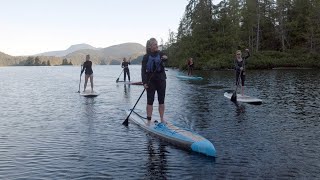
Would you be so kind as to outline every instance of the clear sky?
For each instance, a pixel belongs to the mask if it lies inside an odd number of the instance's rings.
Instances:
[[[113,45],[129,42],[136,42],[145,45],[145,42],[151,37],[157,38],[159,42],[161,38],[166,42],[168,38],[169,30],[176,32],[180,21],[183,16],[188,0],[161,0],[157,1],[147,0],[0,0],[0,52],[15,56],[22,55],[30,55],[50,51],[63,50],[74,44],[86,43],[96,47],[100,47],[104,48]],[[214,5],[221,0],[213,0]]]

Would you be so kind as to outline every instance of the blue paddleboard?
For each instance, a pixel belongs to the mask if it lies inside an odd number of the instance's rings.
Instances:
[[[168,120],[166,124],[153,121],[153,120],[149,121],[144,117],[134,110],[130,115],[129,120],[133,122],[149,133],[150,133],[170,143],[182,148],[203,154],[209,156],[216,157],[216,151],[213,145],[210,141],[194,132],[180,127],[176,126],[169,121]],[[127,110],[126,113],[128,116],[131,110]]]
[[[177,75],[176,77],[182,80],[202,80],[203,78],[199,76],[195,76],[181,75]]]

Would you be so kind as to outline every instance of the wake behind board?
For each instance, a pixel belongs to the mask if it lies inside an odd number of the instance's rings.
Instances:
[[[237,94],[237,98],[236,98],[238,102],[250,103],[255,104],[261,104],[262,102],[262,100],[254,97],[252,97],[245,95],[242,96],[241,94]],[[225,91],[224,96],[227,98],[231,100],[232,94],[234,93],[230,93],[226,92]]]
[[[134,85],[143,85],[143,83],[141,82],[137,82],[123,81],[119,81],[116,83],[120,83]]]
[[[91,92],[91,90],[86,90],[85,92],[81,92],[80,95],[86,97],[96,97],[100,94],[96,92]]]
[[[133,111],[130,116],[129,120],[133,122],[149,133],[162,139],[172,144],[182,148],[203,154],[209,156],[216,157],[216,151],[212,143],[208,140],[192,131],[178,127],[167,121],[167,124],[155,122],[153,120],[148,122],[148,120],[137,112]],[[128,116],[131,110],[127,110],[126,113]]]
[[[199,76],[195,76],[181,75],[176,75],[176,77],[182,80],[202,80],[203,78]]]

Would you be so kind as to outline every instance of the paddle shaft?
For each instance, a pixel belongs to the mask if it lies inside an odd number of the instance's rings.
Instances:
[[[144,93],[146,89],[145,86],[141,94],[135,104],[131,110],[129,114],[125,120],[122,124],[126,126],[128,126],[128,124],[129,118],[134,109]],[[148,82],[148,86],[149,85],[152,78],[155,72],[153,72],[150,77]]]
[[[131,110],[129,114],[125,120],[122,124],[126,126],[128,126],[128,121],[131,114],[139,101],[144,93],[146,89],[144,87],[144,89],[138,99],[135,104]]]
[[[80,93],[81,78],[82,74],[83,73],[80,73],[80,77],[79,86],[78,93]],[[82,70],[82,64],[81,66],[81,72]]]
[[[125,69],[123,69],[120,74],[116,81],[117,82],[118,82],[120,77],[124,70]]]

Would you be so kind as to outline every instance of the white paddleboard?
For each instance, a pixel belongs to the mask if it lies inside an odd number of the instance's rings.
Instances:
[[[238,102],[252,103],[261,104],[262,102],[262,100],[254,97],[252,97],[245,95],[242,96],[241,94],[237,94],[237,98],[236,98]],[[231,100],[232,94],[234,93],[230,93],[226,92],[225,91],[224,96],[227,98]]]
[[[96,97],[100,94],[94,91],[92,93],[91,90],[86,90],[85,92],[81,92],[80,95],[86,97]]]
[[[119,81],[116,83],[120,83],[134,85],[143,85],[143,83],[142,82],[138,82],[124,81]]]

